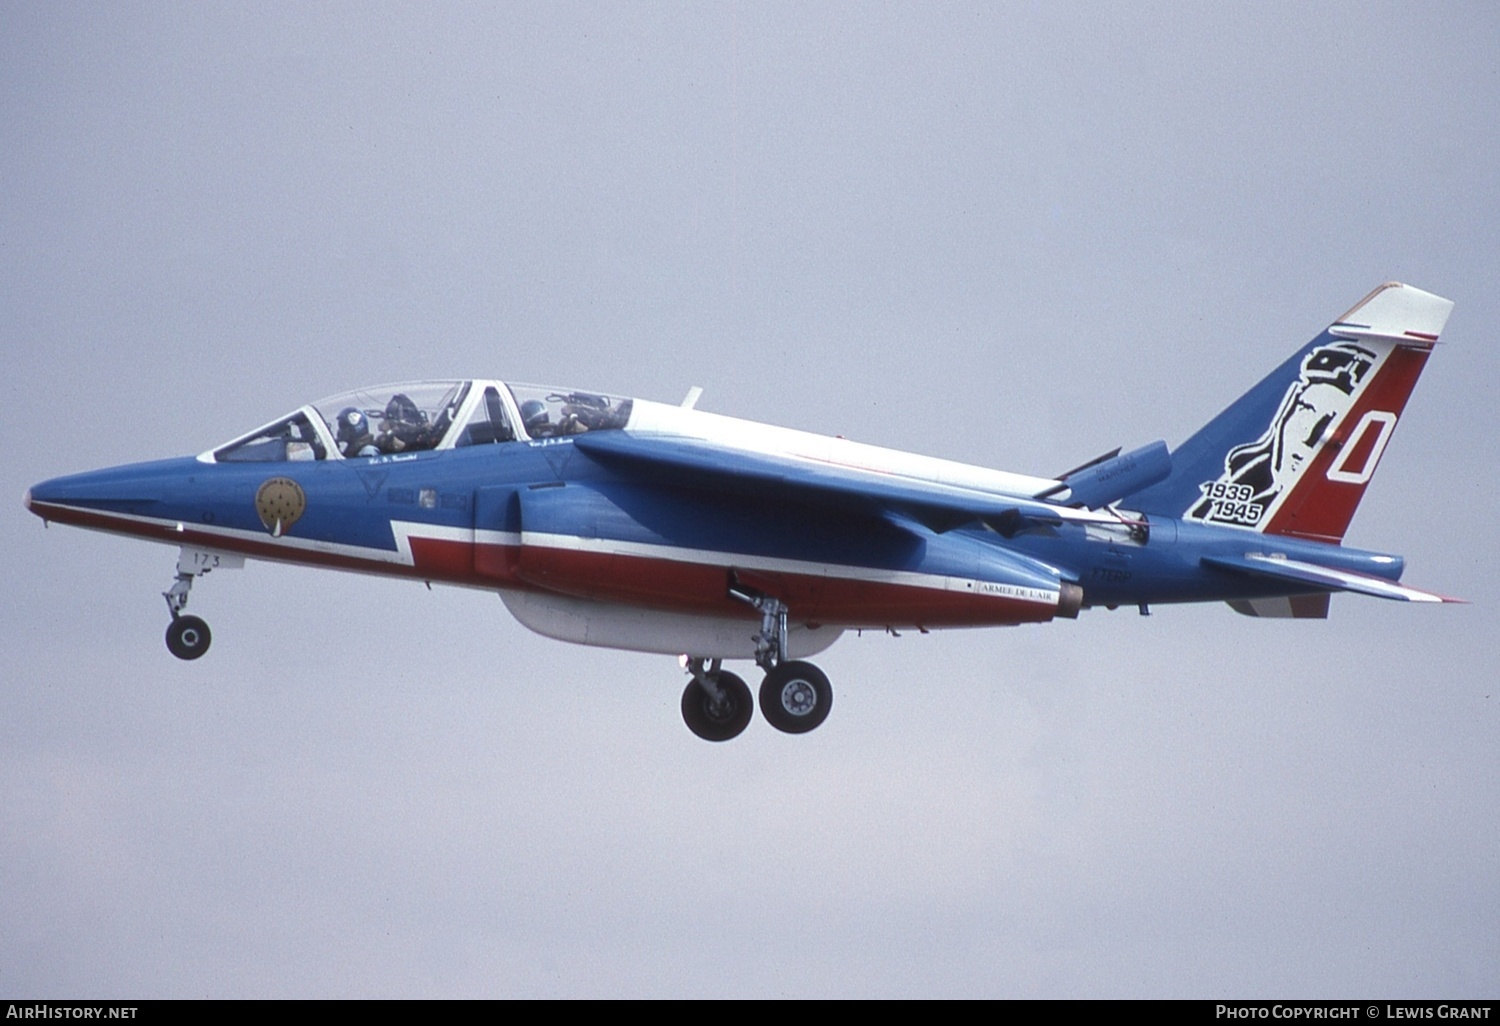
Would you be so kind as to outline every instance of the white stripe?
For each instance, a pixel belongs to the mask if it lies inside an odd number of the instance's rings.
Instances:
[[[522,546],[602,554],[614,554],[698,565],[721,566],[728,565],[754,571],[819,576],[856,581],[1005,597],[1055,606],[1059,600],[1059,591],[1019,586],[975,579],[908,571],[854,566],[661,545],[537,532],[523,531],[521,537]]]

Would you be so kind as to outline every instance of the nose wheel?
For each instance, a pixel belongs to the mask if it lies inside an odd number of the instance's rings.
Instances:
[[[166,645],[171,654],[182,660],[194,660],[205,654],[211,642],[211,632],[206,622],[197,616],[181,613],[187,603],[195,575],[189,572],[184,572],[179,561],[179,572],[176,580],[169,590],[163,593],[172,617],[165,634]]]
[[[183,660],[194,660],[204,655],[210,646],[212,635],[207,623],[199,617],[192,615],[182,615],[173,619],[167,628],[165,638],[168,649],[176,657]]]

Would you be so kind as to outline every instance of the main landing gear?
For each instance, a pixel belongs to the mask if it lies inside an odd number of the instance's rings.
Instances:
[[[831,685],[826,675],[815,665],[802,661],[791,661],[774,666],[766,675],[759,690],[759,702],[763,716],[775,728],[786,733],[797,734],[809,732],[821,724],[830,712],[833,698]]]
[[[755,661],[766,673],[759,690],[759,703],[763,717],[776,729],[791,734],[807,733],[822,724],[832,709],[833,693],[828,677],[812,663],[787,659],[787,607],[780,600],[752,591],[736,583],[731,586],[729,595],[755,607],[762,615],[761,631],[754,636],[756,646]],[[726,741],[738,735],[747,727],[753,712],[749,686],[737,675],[720,669],[721,659],[688,658],[686,665],[693,678],[682,695],[682,714],[691,732],[708,741]]]
[[[705,668],[705,659],[689,658],[688,669],[693,678],[684,691],[681,702],[682,715],[689,729],[700,738],[711,741],[726,741],[740,734],[750,722],[755,708],[749,687],[738,675],[720,669],[721,659],[712,659]]]

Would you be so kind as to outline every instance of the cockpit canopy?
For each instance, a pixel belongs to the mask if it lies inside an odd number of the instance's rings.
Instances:
[[[323,399],[213,450],[202,458],[217,462],[275,462],[365,458],[568,435],[624,428],[629,422],[634,400],[589,392],[480,380],[415,382],[360,389]]]

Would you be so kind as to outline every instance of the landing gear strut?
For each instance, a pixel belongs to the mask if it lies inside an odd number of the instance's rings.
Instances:
[[[823,723],[832,708],[833,692],[826,674],[810,663],[788,659],[788,605],[779,599],[745,586],[731,573],[728,596],[752,606],[761,616],[761,628],[753,637],[756,663],[767,672],[759,690],[759,703],[763,716],[776,729],[791,734],[807,733]],[[681,710],[688,729],[704,740],[725,741],[737,736],[746,728],[754,710],[749,688],[739,676],[721,669],[721,660],[689,656],[684,663],[693,678],[682,694]]]
[[[187,605],[192,586],[196,575],[191,568],[185,568],[184,564],[188,562],[185,551],[179,558],[176,581],[163,595],[172,618],[166,631],[165,639],[168,650],[176,657],[183,660],[194,660],[205,654],[211,644],[212,634],[205,621],[195,615],[185,615],[181,612]]]
[[[809,732],[823,723],[831,711],[833,692],[827,676],[812,663],[787,659],[788,607],[781,600],[746,587],[733,579],[729,589],[730,596],[751,606],[761,613],[762,623],[760,631],[754,637],[756,648],[755,661],[767,673],[758,692],[762,715],[773,727],[783,732],[797,734]]]
[[[683,692],[681,703],[682,715],[689,729],[699,737],[709,741],[726,741],[739,735],[747,726],[753,714],[754,705],[749,687],[741,678],[730,672],[721,670],[721,659],[712,659],[705,668],[705,659],[689,658],[686,666],[693,678]]]

